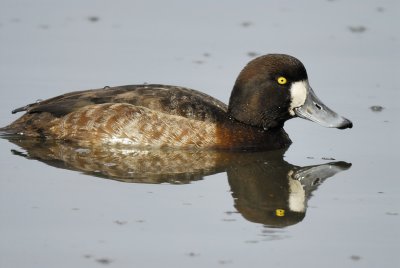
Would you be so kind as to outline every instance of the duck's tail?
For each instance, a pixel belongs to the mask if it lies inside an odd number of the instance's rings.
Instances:
[[[39,136],[40,136],[40,128],[41,130],[40,124],[45,122],[49,122],[50,120],[45,115],[39,114],[29,114],[27,113],[22,116],[10,124],[4,127],[0,128],[0,136],[14,135]]]
[[[22,129],[15,126],[14,123],[9,125],[8,125],[4,127],[0,127],[0,136],[2,136],[13,135],[18,134],[22,132]]]

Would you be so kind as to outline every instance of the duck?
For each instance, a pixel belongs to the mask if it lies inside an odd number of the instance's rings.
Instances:
[[[351,121],[341,116],[326,106],[315,94],[309,83],[306,69],[299,59],[285,54],[267,54],[251,60],[240,72],[233,87],[228,105],[202,92],[185,87],[156,84],[146,84],[109,87],[72,92],[37,102],[15,109],[11,113],[25,112],[22,116],[7,126],[0,128],[0,133],[21,135],[25,137],[76,143],[83,146],[103,146],[108,145],[120,147],[198,149],[247,150],[273,150],[285,148],[291,144],[291,140],[283,128],[287,120],[297,117],[309,120],[329,128],[346,129],[354,126]]]

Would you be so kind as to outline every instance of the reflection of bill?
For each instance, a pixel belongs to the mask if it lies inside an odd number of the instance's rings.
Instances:
[[[124,149],[112,147],[103,147],[81,148],[71,144],[14,137],[7,137],[13,143],[19,146],[24,150],[13,150],[13,154],[25,156],[26,158],[38,160],[54,167],[78,171],[89,175],[126,182],[141,183],[163,183],[182,184],[201,179],[205,176],[226,171],[234,200],[235,207],[247,220],[273,227],[282,227],[294,224],[300,221],[304,218],[307,206],[307,200],[311,197],[311,193],[326,179],[341,171],[349,168],[351,164],[344,162],[333,162],[320,165],[300,167],[292,165],[282,159],[285,150],[262,152],[238,152],[194,150],[152,150]]]

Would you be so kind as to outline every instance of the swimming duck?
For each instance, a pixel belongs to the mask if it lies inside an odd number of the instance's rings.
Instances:
[[[236,149],[268,150],[286,148],[291,142],[283,127],[286,120],[296,117],[308,119],[326,127],[344,129],[352,127],[352,122],[331,110],[318,99],[309,84],[306,70],[303,64],[294,57],[282,54],[268,54],[250,61],[240,73],[233,88],[228,105],[204,93],[183,87],[153,84],[120,86],[72,92],[42,101],[30,104],[12,111],[12,113],[26,112],[23,116],[0,130],[4,133],[74,142],[86,146],[93,146],[109,144],[113,145],[158,148],[164,147],[181,148]]]

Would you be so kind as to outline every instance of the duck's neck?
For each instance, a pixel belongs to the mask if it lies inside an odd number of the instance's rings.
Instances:
[[[246,150],[272,150],[286,148],[292,143],[289,137],[282,127],[273,128],[266,130],[259,127],[254,127],[240,122],[234,119],[228,121],[220,124],[217,128],[217,139],[218,147],[229,149]]]

